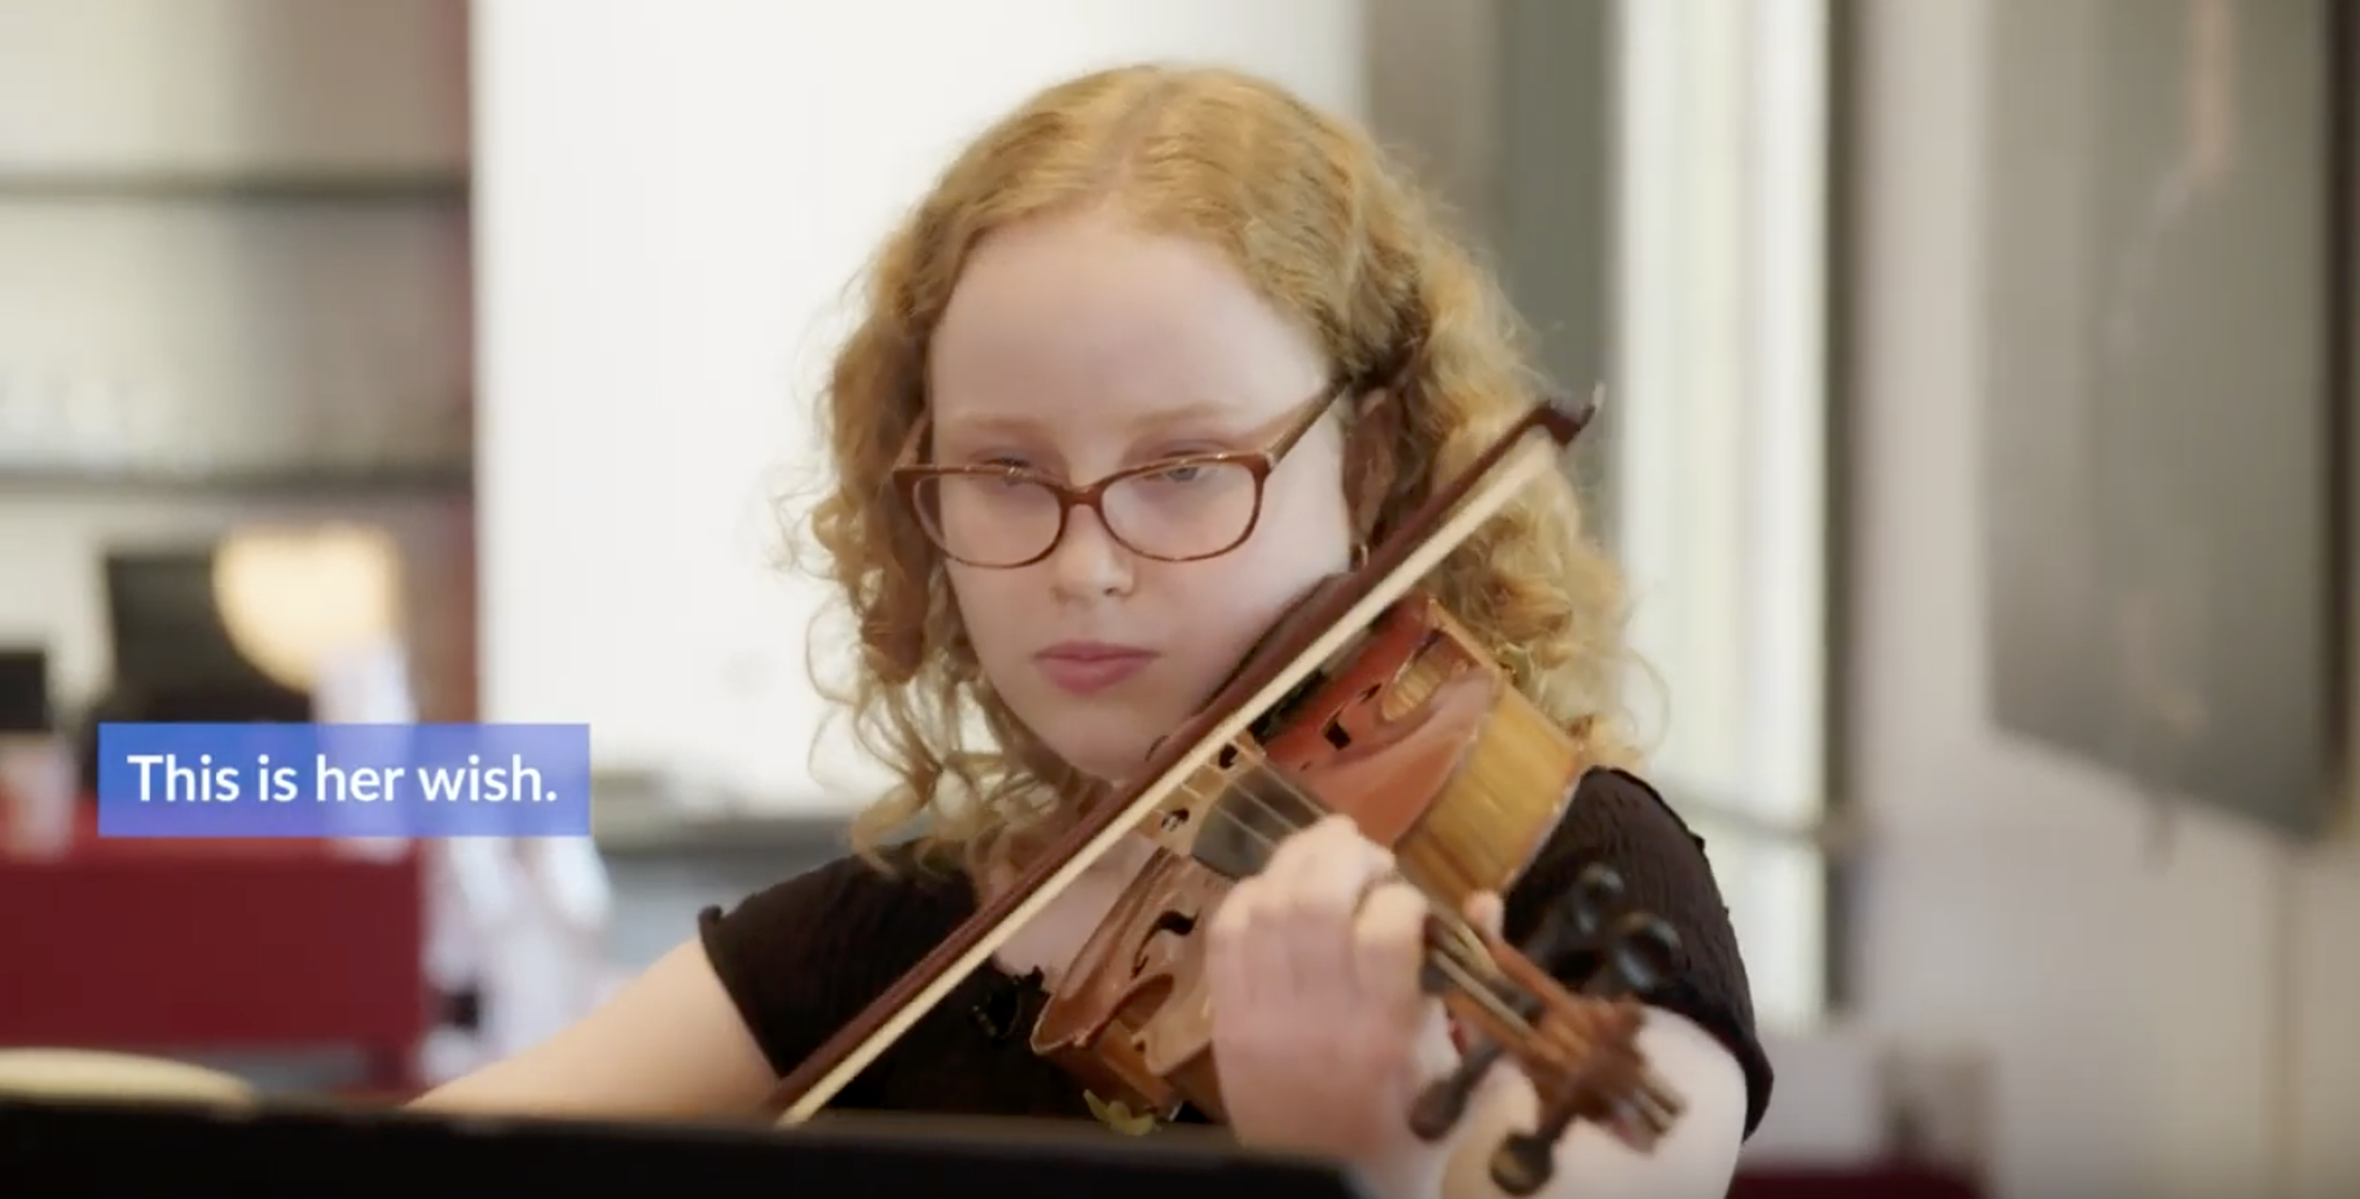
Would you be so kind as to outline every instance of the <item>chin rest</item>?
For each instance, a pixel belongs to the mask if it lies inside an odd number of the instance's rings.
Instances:
[[[90,1192],[161,1186],[254,1194],[399,1198],[473,1187],[595,1191],[762,1188],[754,1193],[894,1199],[994,1192],[1044,1199],[1361,1199],[1365,1194],[1329,1164],[1246,1152],[1213,1131],[1167,1129],[1145,1137],[1122,1136],[1093,1123],[838,1115],[791,1131],[740,1125],[643,1124],[447,1116],[388,1110],[261,1106],[240,1111],[175,1104],[38,1099],[0,1094],[0,1177],[50,1177]]]

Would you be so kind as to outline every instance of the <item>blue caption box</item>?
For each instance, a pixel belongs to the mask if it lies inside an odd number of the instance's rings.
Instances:
[[[397,837],[431,839],[470,837],[577,837],[591,834],[590,736],[587,724],[155,724],[101,724],[98,736],[99,831],[102,837],[151,838]]]

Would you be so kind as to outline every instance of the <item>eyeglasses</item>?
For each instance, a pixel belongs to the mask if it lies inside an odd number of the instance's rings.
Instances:
[[[1278,438],[1261,451],[1187,455],[1137,465],[1077,488],[1030,469],[989,465],[955,466],[909,463],[894,468],[892,479],[934,545],[949,558],[977,568],[1012,569],[1046,559],[1062,540],[1074,508],[1090,509],[1110,536],[1133,553],[1158,561],[1187,562],[1220,556],[1243,544],[1257,527],[1267,477],[1348,388],[1339,381],[1309,403]],[[904,454],[914,458],[928,428],[922,420]]]

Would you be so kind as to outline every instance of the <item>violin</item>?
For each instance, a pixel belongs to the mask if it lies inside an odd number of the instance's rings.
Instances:
[[[1030,1046],[1083,1081],[1095,1104],[1168,1120],[1185,1105],[1222,1117],[1202,931],[1232,885],[1260,869],[1279,840],[1327,815],[1346,814],[1366,837],[1393,850],[1399,877],[1428,899],[1421,981],[1470,1036],[1457,1069],[1424,1090],[1403,1118],[1418,1136],[1437,1141],[1460,1119],[1482,1077],[1505,1062],[1529,1079],[1540,1102],[1535,1128],[1505,1137],[1491,1159],[1491,1176],[1508,1194],[1532,1194],[1550,1179],[1554,1147],[1576,1120],[1593,1122],[1641,1152],[1651,1149],[1681,1115],[1683,1100],[1650,1069],[1635,1042],[1644,1014],[1635,996],[1667,971],[1678,940],[1659,918],[1619,908],[1620,880],[1593,867],[1523,950],[1473,926],[1462,914],[1472,894],[1506,891],[1531,863],[1589,768],[1583,728],[1561,729],[1516,689],[1509,675],[1433,597],[1414,585],[1532,480],[1553,469],[1597,412],[1596,395],[1538,403],[1349,572],[1314,590],[1255,650],[1190,724],[1158,743],[1136,780],[1089,808],[1074,827],[780,1083],[769,1105],[783,1125],[806,1121],[1107,852],[1137,831],[1153,838],[1155,850],[1055,986],[1033,1027]],[[1542,964],[1573,952],[1602,964],[1574,994]]]

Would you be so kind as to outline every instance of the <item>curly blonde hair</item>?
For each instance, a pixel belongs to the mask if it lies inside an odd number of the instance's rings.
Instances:
[[[1520,329],[1490,277],[1445,230],[1433,206],[1365,135],[1266,81],[1230,70],[1139,65],[1087,74],[1047,89],[998,122],[956,158],[872,264],[863,316],[834,362],[819,415],[834,475],[811,515],[811,532],[857,635],[850,679],[819,682],[852,718],[859,742],[898,776],[899,785],[854,821],[854,846],[875,861],[878,846],[915,831],[921,851],[950,851],[971,868],[1006,858],[1085,794],[1088,784],[1052,758],[993,694],[968,641],[937,553],[894,492],[888,475],[927,405],[928,345],[971,252],[994,229],[1044,214],[1109,203],[1146,230],[1195,237],[1221,249],[1254,287],[1312,334],[1341,375],[1381,387],[1378,399],[1347,415],[1353,512],[1363,538],[1377,542],[1532,404],[1537,385],[1519,348]],[[1570,481],[1555,475],[1528,491],[1446,560],[1427,584],[1478,638],[1500,649],[1528,697],[1569,728],[1587,718],[1593,756],[1608,764],[1628,757],[1618,693],[1624,662],[1620,575],[1588,534]]]

